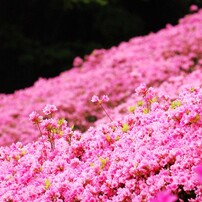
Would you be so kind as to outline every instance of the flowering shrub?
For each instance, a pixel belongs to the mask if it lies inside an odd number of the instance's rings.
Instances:
[[[1,167],[0,178],[2,182],[0,186],[0,195],[3,201],[96,201],[162,201],[174,202],[177,198],[182,201],[202,201],[202,187],[201,182],[198,178],[196,171],[201,161],[202,155],[201,150],[202,118],[202,90],[199,88],[187,89],[180,94],[175,102],[167,98],[167,101],[150,88],[145,88],[143,84],[136,91],[140,94],[140,89],[144,89],[142,94],[143,98],[147,98],[147,92],[150,98],[156,96],[157,101],[150,104],[150,109],[148,113],[144,113],[144,104],[137,107],[135,111],[118,120],[95,128],[91,127],[87,132],[83,134],[68,127],[66,122],[61,121],[56,118],[40,119],[39,123],[42,127],[42,136],[35,142],[23,146],[21,143],[13,144],[9,147],[1,147],[0,153],[1,159]],[[51,131],[54,138],[54,148],[53,150],[48,138],[43,138]],[[35,122],[36,113],[32,113],[29,117]],[[175,104],[173,108],[173,102],[181,104]],[[158,193],[160,189],[162,192]]]
[[[200,165],[196,167],[195,171],[196,171],[198,175],[198,179],[202,185],[202,165]]]
[[[95,103],[100,106],[101,106],[101,107],[110,120],[113,121],[112,119],[108,113],[103,105],[103,103],[105,103],[109,102],[109,97],[107,95],[103,95],[102,98],[97,97],[99,96],[94,95],[91,100],[91,102]]]
[[[202,67],[202,10],[197,13],[186,16],[176,27],[169,25],[158,33],[132,39],[108,50],[96,50],[90,55],[82,59],[77,57],[74,62],[74,68],[53,79],[37,81],[33,87],[22,90],[10,95],[0,95],[0,144],[8,146],[0,147],[0,201],[5,202],[57,202],[131,202],[202,202],[202,151],[202,126]]]
[[[198,10],[199,9],[198,6],[193,4],[193,5],[190,6],[190,11],[194,12]]]
[[[30,122],[27,121],[27,116],[33,111],[37,111],[41,109],[48,103],[54,103],[58,110],[55,116],[58,118],[63,117],[67,120],[70,125],[74,125],[76,129],[82,132],[86,131],[90,126],[97,125],[97,121],[105,117],[105,113],[100,106],[93,105],[89,99],[94,95],[100,96],[104,94],[109,95],[110,100],[106,105],[109,113],[114,121],[117,117],[113,110],[118,107],[123,103],[133,102],[132,96],[136,87],[143,82],[148,86],[159,87],[163,91],[175,98],[180,91],[182,84],[191,83],[201,85],[202,47],[202,10],[187,16],[179,21],[179,25],[175,26],[168,25],[163,29],[157,33],[142,37],[136,37],[127,42],[123,42],[117,47],[113,47],[108,50],[95,50],[89,55],[82,58],[77,57],[73,64],[74,68],[61,74],[60,76],[50,79],[40,79],[35,83],[33,87],[18,91],[11,95],[0,95],[0,145],[8,145],[14,142],[20,141],[26,143],[36,140],[40,133],[36,133],[35,129]],[[195,78],[190,79],[190,75],[195,75]],[[104,123],[108,122],[108,118],[106,118]],[[122,109],[122,114],[126,112]]]
[[[156,198],[151,200],[151,202],[175,202],[177,198],[177,197],[173,195],[166,191],[165,191],[158,193],[158,194]]]

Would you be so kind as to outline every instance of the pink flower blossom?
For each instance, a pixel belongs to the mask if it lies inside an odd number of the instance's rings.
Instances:
[[[175,202],[177,200],[177,196],[174,195],[167,191],[161,191],[163,192],[159,192],[155,198],[150,200],[150,202]]]
[[[42,129],[46,132],[50,132],[54,129],[57,128],[57,124],[56,120],[51,118],[52,119],[47,119],[43,120],[42,124],[41,122]]]
[[[109,101],[109,97],[107,95],[103,95],[101,100],[104,102],[108,102]]]
[[[44,107],[43,112],[45,115],[50,115],[57,111],[57,107],[54,105],[48,104]]]
[[[145,96],[147,92],[147,88],[145,83],[143,83],[136,88],[136,92],[138,95]]]
[[[98,96],[94,95],[91,100],[91,102],[96,103],[98,103],[100,100]]]
[[[198,165],[200,166],[197,166],[195,170],[198,175],[198,179],[201,184],[202,184],[202,165]]]
[[[105,103],[109,101],[109,97],[107,95],[103,95],[102,98],[97,97],[99,96],[94,95],[91,100],[91,102],[96,103],[102,105],[100,104]]]
[[[78,57],[76,57],[73,62],[73,66],[76,67],[80,67],[83,63],[83,62],[82,58]]]
[[[193,4],[194,5],[191,5],[189,9],[191,9],[189,10],[193,12],[198,10],[199,9],[198,6]]]
[[[34,124],[38,124],[42,122],[43,118],[43,117],[38,114],[37,112],[33,111],[29,116],[29,120],[33,122]]]

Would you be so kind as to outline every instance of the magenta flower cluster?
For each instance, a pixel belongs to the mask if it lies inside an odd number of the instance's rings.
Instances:
[[[1,167],[0,177],[1,181],[0,190],[0,195],[3,201],[80,201],[84,202],[93,201],[115,201],[119,202],[128,201],[174,202],[175,200],[196,202],[202,200],[202,187],[200,177],[201,173],[201,169],[200,165],[202,157],[201,147],[202,147],[201,137],[202,133],[202,89],[198,88],[189,88],[185,90],[174,100],[158,95],[153,88],[143,88],[144,84],[137,88],[137,94],[143,89],[142,105],[138,100],[136,110],[115,121],[95,127],[91,127],[86,133],[81,133],[77,131],[73,131],[64,120],[55,118],[40,118],[40,125],[42,128],[42,135],[37,141],[24,145],[20,143],[13,144],[9,147],[0,147]],[[29,116],[34,123],[41,115],[34,113]],[[54,149],[52,149],[49,138],[50,132],[54,141]],[[145,113],[144,108],[150,106],[149,110]],[[155,97],[155,101],[151,101]]]
[[[156,34],[152,33],[147,36],[134,38],[108,50],[96,50],[84,58],[76,57],[73,64],[74,68],[53,79],[39,79],[32,87],[18,91],[10,95],[0,94],[0,201],[5,202],[118,202],[202,202],[202,64],[202,11],[193,5],[190,9],[191,13],[180,20],[177,26],[168,25]]]
[[[100,105],[103,103],[107,103],[109,101],[109,97],[107,95],[103,95],[100,99],[98,96],[94,95],[93,96],[91,100],[93,103],[96,103]]]
[[[175,98],[177,94],[187,85],[195,85],[200,86],[202,78],[201,68],[202,64],[202,10],[187,16],[180,20],[177,26],[168,25],[163,29],[157,33],[152,33],[147,36],[133,38],[127,42],[123,42],[117,47],[113,47],[108,50],[103,49],[99,50],[95,50],[89,55],[82,58],[76,57],[74,63],[74,69],[62,73],[59,77],[48,79],[39,79],[32,87],[22,90],[17,91],[13,94],[9,95],[0,95],[0,145],[8,145],[14,142],[20,141],[26,143],[36,140],[39,135],[35,130],[31,123],[26,120],[31,112],[41,110],[48,103],[53,103],[58,109],[57,117],[64,117],[70,125],[74,125],[79,130],[84,132],[91,126],[97,125],[96,121],[105,118],[105,122],[109,121],[102,109],[97,105],[93,105],[90,101],[93,95],[97,95],[99,98],[103,95],[107,95],[111,98],[107,104],[108,110],[113,120],[118,116],[113,110],[129,100],[134,93],[134,89],[142,82],[149,86],[158,87],[169,95]],[[120,108],[120,113],[125,113],[125,106],[123,110]]]

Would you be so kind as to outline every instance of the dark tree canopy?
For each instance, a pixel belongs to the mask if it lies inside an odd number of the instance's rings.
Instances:
[[[176,24],[179,18],[190,12],[188,7],[192,4],[197,4],[200,8],[202,5],[202,0],[128,0],[32,0],[20,0],[16,1],[6,0],[0,1],[0,45],[0,93],[10,93],[17,89],[32,85],[35,80],[39,77],[53,77],[57,75],[61,72],[71,68],[72,64],[73,58],[77,56],[83,56],[90,53],[94,48],[108,48],[114,45],[118,45],[122,41],[126,41],[135,36],[141,35],[145,35],[152,31],[156,31],[164,27],[167,23]]]

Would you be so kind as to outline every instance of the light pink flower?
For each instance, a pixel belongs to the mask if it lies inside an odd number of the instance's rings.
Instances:
[[[41,121],[42,123],[43,117],[39,115],[36,111],[33,111],[29,116],[29,120],[33,122],[35,124],[39,124]]]
[[[94,95],[91,100],[91,102],[95,103],[100,101],[99,97],[95,95]]]
[[[109,101],[109,97],[107,95],[103,95],[102,98],[97,97],[99,96],[94,95],[91,100],[91,102],[96,103],[102,105],[100,104],[105,103]]]
[[[145,96],[147,92],[147,87],[145,83],[143,83],[136,88],[136,92],[138,95]]]
[[[45,119],[47,120],[43,120],[43,122],[41,124],[43,130],[46,131],[50,132],[55,128],[57,128],[57,121],[54,119]]]
[[[57,107],[54,105],[48,104],[44,107],[43,112],[45,115],[50,115],[57,111]]]
[[[104,102],[108,102],[109,101],[109,97],[107,95],[103,95],[102,98],[103,103]]]

